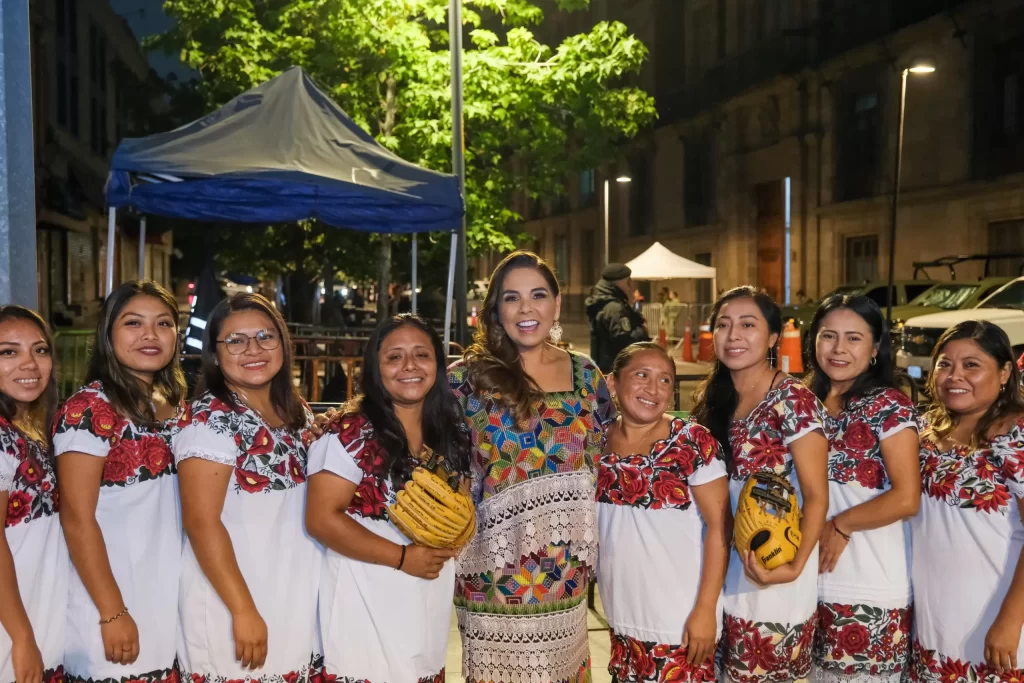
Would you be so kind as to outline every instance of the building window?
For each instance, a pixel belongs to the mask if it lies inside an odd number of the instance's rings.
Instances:
[[[594,169],[589,169],[579,173],[579,208],[587,208],[596,205],[596,175]]]
[[[846,239],[845,248],[846,282],[852,284],[868,282],[878,279],[878,236],[869,236],[851,237]]]
[[[629,210],[629,235],[634,236],[651,234],[651,210],[653,201],[652,192],[653,175],[651,168],[651,157],[647,153],[631,157],[629,163],[631,182],[627,184],[630,199]]]
[[[876,195],[879,191],[881,144],[882,146],[880,101],[878,91],[868,91],[846,96],[840,99],[841,105],[837,118],[838,128],[836,172],[836,201],[848,201]]]
[[[565,234],[555,235],[555,269],[557,278],[563,290],[568,287],[570,282],[569,263],[569,236]]]
[[[1024,254],[1024,220],[1016,220],[991,223],[988,227],[989,254],[1010,254],[1015,253]],[[997,259],[990,262],[989,271],[989,276],[1018,277],[1023,274],[1024,259]]]
[[[696,303],[712,303],[714,294],[711,290],[712,286],[712,280],[708,279],[698,279],[696,282]],[[712,266],[711,253],[699,253],[694,256],[694,261],[699,264],[707,266]]]
[[[690,68],[689,79],[692,82],[699,80],[713,65],[716,52],[716,39],[715,34],[716,18],[711,3],[706,2],[690,14],[690,40],[686,41],[691,47],[687,61]]]
[[[108,145],[106,40],[95,24],[91,23],[89,33],[89,66],[91,87],[90,92],[90,147],[94,153],[100,156],[106,156]]]
[[[695,139],[684,140],[684,186],[683,190],[684,204],[684,225],[689,226],[703,226],[713,222],[714,177],[712,162],[712,144],[705,139]]]
[[[78,50],[78,29],[77,0],[55,0],[55,30],[57,38],[55,47],[56,63],[56,95],[55,99],[58,124],[66,128],[77,138],[80,132]]]
[[[986,169],[988,175],[999,175],[1024,171],[1024,104],[1022,82],[1024,78],[1024,36],[996,46],[990,56],[983,55],[978,66],[979,93],[976,100],[978,109],[975,114],[978,125],[979,143],[976,161]]]

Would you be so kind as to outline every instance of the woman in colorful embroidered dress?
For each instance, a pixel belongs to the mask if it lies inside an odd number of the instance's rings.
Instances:
[[[436,452],[448,473],[468,475],[470,444],[461,409],[446,383],[445,356],[438,334],[418,317],[405,314],[385,321],[367,341],[361,383],[362,397],[349,404],[310,449],[310,478],[305,520],[310,533],[327,547],[320,584],[320,619],[326,675],[341,682],[398,683],[428,682],[443,683],[455,574],[454,559],[457,552],[414,545],[390,522],[387,510],[422,459]]]
[[[179,468],[183,524],[187,535],[181,576],[179,661],[185,680],[212,683],[242,679],[267,683],[293,683],[315,672],[320,661],[315,624],[321,550],[303,528],[307,457],[312,415],[291,382],[291,343],[285,323],[271,303],[258,294],[239,294],[218,304],[209,317],[203,340],[202,378],[185,424],[174,440],[174,455]]]
[[[59,683],[62,679],[69,561],[59,522],[57,492],[49,436],[50,419],[57,405],[57,387],[50,332],[39,315],[18,305],[0,306],[0,518],[5,533],[0,534],[0,683]]]
[[[85,386],[62,406],[55,421],[53,439],[57,462],[61,520],[74,571],[71,575],[64,665],[66,677],[73,681],[137,680],[143,682],[176,681],[177,594],[182,543],[176,474],[169,443],[181,415],[186,387],[178,362],[178,308],[173,296],[153,281],[134,281],[121,285],[103,304]]]
[[[699,391],[693,417],[716,437],[725,451],[733,513],[746,480],[754,472],[769,471],[790,479],[800,500],[802,543],[792,562],[770,571],[764,569],[751,551],[742,556],[733,553],[724,587],[724,627],[720,650],[727,679],[734,681],[804,680],[809,677],[817,600],[818,538],[823,528],[828,505],[827,442],[823,434],[821,403],[804,385],[772,367],[781,328],[781,315],[778,307],[767,294],[750,286],[731,289],[717,299],[710,318],[717,360]]]
[[[548,339],[561,336],[558,321],[561,300],[557,281],[548,265],[531,252],[517,251],[503,259],[491,277],[476,338],[465,358],[449,367],[449,380],[464,409],[473,440],[472,493],[477,506],[478,534],[457,561],[456,607],[464,647],[463,672],[468,681],[502,681],[506,683],[576,683],[590,679],[586,597],[596,558],[594,465],[600,454],[604,427],[615,415],[603,376],[588,357],[556,348]]]
[[[1003,331],[991,322],[967,321],[953,326],[941,336],[933,352],[933,371],[928,381],[932,402],[922,421],[921,450],[922,499],[919,514],[911,523],[913,547],[914,629],[913,678],[922,683],[946,681],[1020,681],[1024,675],[1024,650],[1020,647],[1024,618],[1024,524],[1024,402],[1009,340]]]
[[[825,427],[829,443],[829,520],[820,540],[818,628],[814,644],[815,680],[840,683],[868,681],[898,683],[908,667],[911,603],[909,540],[902,521],[916,514],[920,501],[917,416],[909,397],[898,388],[894,379],[892,347],[885,319],[877,304],[867,297],[835,295],[824,302],[816,313],[810,327],[810,338],[816,340],[816,353],[811,359],[810,387],[826,407]]]
[[[609,669],[617,682],[715,681],[714,653],[720,632],[720,595],[727,567],[732,529],[727,474],[719,445],[703,426],[664,414],[674,393],[675,363],[659,345],[645,341],[629,346],[615,358],[609,384],[619,406],[619,418],[611,424],[597,476],[597,515],[599,530],[600,594],[610,628],[611,654]]]

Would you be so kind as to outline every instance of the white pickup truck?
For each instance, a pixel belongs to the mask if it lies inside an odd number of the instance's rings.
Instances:
[[[897,351],[897,365],[907,371],[910,376],[916,379],[922,379],[931,371],[931,355],[939,337],[949,327],[966,320],[987,320],[1001,327],[1007,334],[1014,349],[1014,358],[1019,357],[1024,350],[1024,278],[1018,278],[1003,287],[984,300],[975,308],[937,313],[908,319],[903,327],[901,348]]]

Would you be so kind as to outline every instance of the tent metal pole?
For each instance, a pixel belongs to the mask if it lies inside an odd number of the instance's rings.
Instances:
[[[108,211],[107,253],[106,256],[106,285],[105,292],[108,297],[112,294],[114,278],[114,257],[116,230],[116,207],[110,207]]]
[[[146,230],[146,217],[144,214],[140,219],[139,247],[138,250],[138,278],[143,280],[146,276],[145,269]]]
[[[453,138],[452,148],[453,172],[458,178],[460,193],[464,200],[466,195],[463,114],[463,84],[462,61],[463,30],[462,21],[462,0],[449,0],[449,26],[451,69]],[[456,340],[464,347],[468,341],[467,318],[467,295],[468,289],[467,272],[466,218],[464,213],[461,222],[461,229],[456,232],[457,249],[454,255],[453,267],[457,275],[456,308]]]
[[[411,238],[411,310],[413,314],[418,314],[417,287],[417,256],[418,237],[416,233],[412,233]]]
[[[445,353],[450,355],[450,348],[452,321],[452,307],[453,301],[456,260],[456,256],[459,236],[459,231],[457,230],[452,232],[451,240],[450,261],[447,283],[447,295],[445,311],[444,342]]]

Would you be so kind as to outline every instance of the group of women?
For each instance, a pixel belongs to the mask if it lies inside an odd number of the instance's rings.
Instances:
[[[16,306],[0,306],[0,582],[0,683],[118,682],[262,683],[441,683],[453,595],[463,646],[463,674],[468,682],[579,683],[590,680],[586,588],[596,578],[611,631],[611,673],[619,683],[726,680],[755,683],[786,680],[968,682],[1021,681],[1020,638],[1024,615],[1024,523],[1024,400],[1007,336],[989,323],[967,322],[946,331],[935,349],[928,410],[921,416],[897,385],[887,324],[877,306],[865,297],[833,297],[822,304],[812,323],[811,373],[801,381],[774,369],[781,326],[779,307],[751,286],[725,292],[710,314],[717,358],[688,421],[666,414],[675,389],[675,363],[657,344],[635,344],[621,353],[606,379],[586,356],[557,348],[561,299],[555,274],[537,255],[520,251],[509,255],[493,273],[473,346],[450,368],[437,333],[414,315],[384,320],[366,344],[359,398],[334,415],[314,417],[293,388],[288,330],[274,307],[259,295],[238,295],[218,305],[206,325],[200,382],[190,405],[178,361],[177,307],[170,294],[148,280],[124,284],[104,304],[85,386],[58,408],[51,338],[37,314]],[[387,511],[418,465],[440,463],[476,504],[477,534],[461,552],[413,545],[389,520]],[[766,470],[788,478],[799,495],[802,541],[793,561],[770,571],[732,544],[732,516],[746,479]]]

